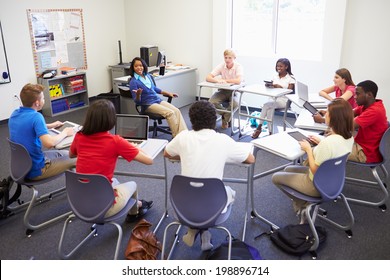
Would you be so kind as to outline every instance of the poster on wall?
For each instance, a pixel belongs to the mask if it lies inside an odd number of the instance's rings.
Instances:
[[[9,71],[7,58],[5,45],[4,38],[2,31],[1,21],[0,23],[0,84],[10,83],[11,81],[10,75]]]
[[[35,69],[37,77],[41,75],[46,70],[51,70],[63,67],[69,67],[78,69],[87,69],[86,47],[85,42],[83,19],[82,9],[57,9],[35,10],[28,9],[27,12],[32,46],[34,58]]]

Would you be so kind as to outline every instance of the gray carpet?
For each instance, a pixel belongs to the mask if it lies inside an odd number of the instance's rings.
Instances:
[[[382,212],[377,208],[350,204],[355,217],[355,222],[352,239],[348,239],[345,233],[318,221],[318,225],[323,225],[327,230],[328,236],[326,242],[319,247],[317,258],[327,260],[352,260],[356,259],[369,260],[390,259],[390,240],[387,235],[390,229],[390,211]],[[26,237],[23,222],[23,211],[0,221],[0,231],[1,241],[0,260],[31,259],[45,260],[58,259],[57,248],[63,225],[63,221],[58,222],[43,229],[34,232],[30,238]],[[254,181],[254,196],[257,211],[272,222],[280,226],[299,222],[293,212],[290,200],[271,183],[271,175]],[[113,258],[116,236],[116,229],[108,224],[99,228],[99,235],[88,243],[75,255],[75,259],[93,260],[98,259],[109,259]],[[154,206],[145,218],[155,225],[163,213],[164,207],[164,185],[162,180],[138,178],[129,178],[118,176],[120,182],[131,180],[136,181],[139,188],[139,197],[149,200],[154,200]],[[264,259],[275,260],[294,260],[300,258],[285,253],[273,245],[267,236],[254,241],[255,236],[269,230],[268,226],[256,219],[249,219],[247,229],[246,242],[257,248]],[[245,211],[245,202],[246,186],[242,184],[228,184],[237,191],[237,197],[230,217],[224,224],[237,239],[241,237]],[[69,210],[65,194],[34,207],[34,221],[38,222],[44,219]],[[193,247],[189,248],[181,242],[177,245],[172,257],[173,259],[190,260],[202,259],[206,256],[200,251],[200,243],[198,239]],[[9,150],[6,141],[8,134],[7,124],[2,123],[0,127],[0,141],[1,149],[0,178],[8,177],[8,168]],[[282,159],[261,150],[257,155],[256,168],[256,174],[287,162]],[[142,172],[161,173],[164,159],[159,155],[152,166],[146,166],[136,163],[128,163],[118,160],[118,168]],[[89,232],[89,226],[75,219],[70,228],[70,236],[67,240],[68,247],[78,241],[82,235]],[[347,184],[343,193],[367,198],[376,196],[376,191],[369,188],[354,186]],[[328,217],[341,221],[345,218],[341,203],[330,203],[323,207],[328,210]],[[227,164],[224,176],[232,178],[246,178],[246,169]],[[81,110],[70,114],[62,115],[57,118],[47,118],[48,122],[59,119],[81,123],[86,110]],[[119,257],[123,258],[125,248],[134,224],[129,224],[122,220],[124,234]],[[64,184],[64,178],[62,177],[49,184],[40,187],[41,195]],[[348,175],[370,178],[370,173],[366,170],[362,171],[354,167],[348,166]],[[220,231],[211,229],[215,247],[225,240],[225,234]],[[180,166],[176,163],[169,163],[168,168],[169,183],[175,174],[180,174]],[[169,217],[165,219],[162,226],[157,233],[158,238],[162,240],[163,230],[167,224],[173,220],[172,209],[168,208]],[[21,200],[28,201],[32,192],[24,187]],[[249,127],[247,135],[238,140],[238,135],[233,136],[236,140],[248,142],[251,140]],[[182,111],[190,128],[188,117],[188,107],[183,107]],[[276,123],[281,126],[281,117],[276,115]],[[169,242],[173,241],[173,230],[169,237]],[[301,259],[310,259],[310,255],[305,255]],[[169,136],[161,135],[159,137],[169,139]],[[221,132],[229,134],[229,129]],[[184,228],[180,234],[184,233]]]

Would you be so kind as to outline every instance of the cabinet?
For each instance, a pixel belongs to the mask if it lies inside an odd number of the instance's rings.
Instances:
[[[117,85],[114,81],[115,78],[126,76],[130,75],[130,63],[123,63],[125,64],[121,64],[109,66],[111,70],[112,84],[113,89],[113,93],[119,93],[119,90]]]
[[[45,103],[44,107],[42,109],[42,113],[46,116],[54,116],[66,113],[83,108],[89,105],[89,101],[88,97],[86,73],[80,72],[74,74],[60,75],[50,79],[39,78],[37,81],[45,87],[44,91]]]

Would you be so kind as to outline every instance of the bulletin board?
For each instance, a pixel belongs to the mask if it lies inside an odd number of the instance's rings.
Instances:
[[[80,69],[87,69],[87,62],[84,29],[82,9],[55,9],[35,10],[27,9],[30,34],[34,58],[35,69],[37,77],[41,75],[43,71],[60,68],[65,66]]]
[[[9,71],[7,58],[5,45],[4,38],[2,31],[1,21],[0,24],[0,84],[8,83],[11,81]]]

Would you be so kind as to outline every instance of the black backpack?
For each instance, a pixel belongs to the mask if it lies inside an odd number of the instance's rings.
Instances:
[[[288,225],[282,228],[267,233],[270,237],[272,242],[285,252],[294,255],[301,256],[308,252],[314,243],[315,239],[311,230],[309,224],[300,224],[296,225]],[[319,226],[315,226],[319,239],[319,244],[323,243],[326,239],[327,234],[325,228]],[[310,252],[315,259],[316,257],[316,252]],[[255,239],[263,235],[262,234],[255,238]]]
[[[233,239],[232,241],[231,256],[231,260],[260,260],[262,259],[258,250],[257,249],[242,241],[237,239]],[[213,250],[208,253],[206,257],[207,260],[226,260],[228,255],[228,242],[223,242],[220,246]]]
[[[16,201],[19,197],[21,194],[21,185],[17,184],[17,188],[11,198],[9,197],[10,195],[10,191],[14,183],[13,179],[9,175],[8,177],[1,180],[0,183],[0,198],[1,202],[0,207],[0,219],[4,219],[14,214],[13,213],[7,209],[9,205]]]

